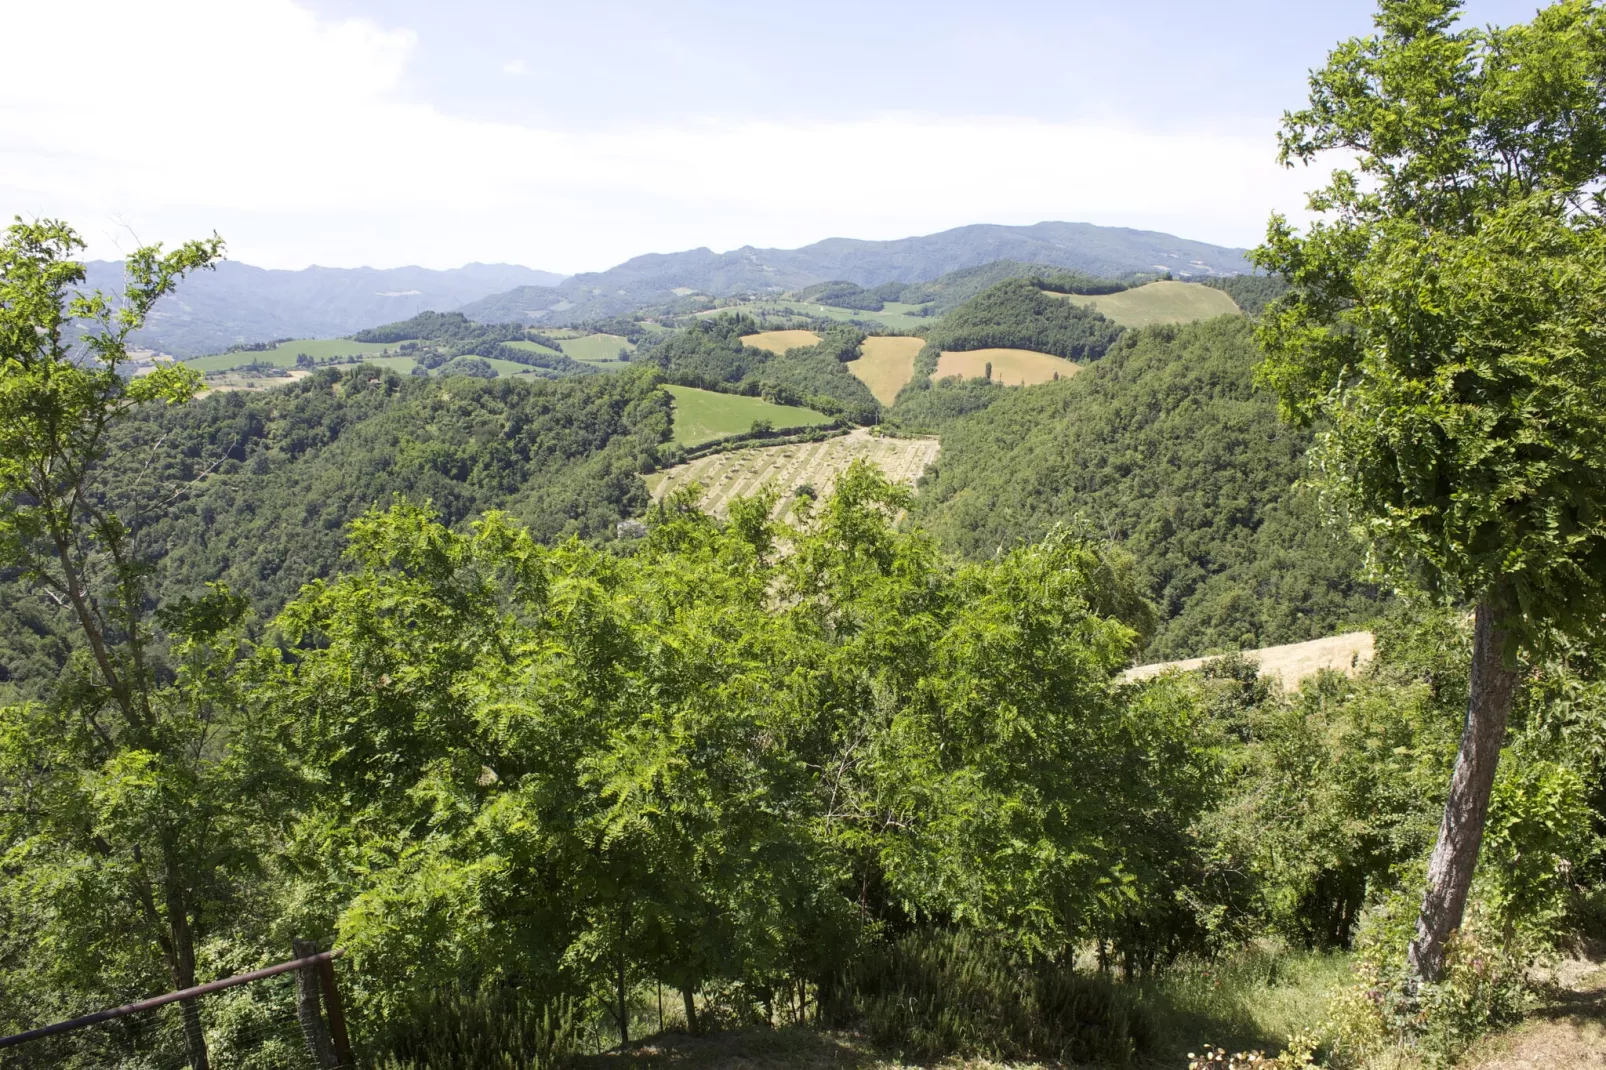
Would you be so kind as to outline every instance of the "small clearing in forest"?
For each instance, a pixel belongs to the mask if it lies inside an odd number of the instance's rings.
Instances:
[[[940,356],[934,379],[956,376],[966,379],[984,376],[991,364],[991,380],[1006,386],[1036,385],[1058,378],[1068,378],[1080,371],[1080,365],[1060,357],[1035,351],[1007,348],[990,348],[967,351],[944,351]]]
[[[924,344],[924,340],[917,337],[893,336],[866,337],[862,345],[860,358],[849,363],[845,366],[869,388],[878,401],[885,405],[892,405],[899,391],[912,379],[915,358]]]
[[[837,478],[853,460],[864,458],[878,465],[890,480],[912,486],[935,458],[939,447],[937,438],[896,438],[877,436],[862,428],[848,434],[811,443],[738,449],[707,456],[647,477],[648,489],[655,501],[695,481],[704,487],[703,509],[723,517],[732,498],[753,495],[768,486],[780,494],[774,515],[783,516],[795,505],[797,488],[808,486],[822,499],[831,493]]]

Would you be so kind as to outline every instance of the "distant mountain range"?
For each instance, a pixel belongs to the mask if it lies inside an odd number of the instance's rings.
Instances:
[[[300,270],[265,269],[227,260],[214,271],[201,272],[185,280],[174,295],[158,303],[146,328],[134,337],[136,345],[182,357],[221,352],[236,344],[286,338],[340,337],[369,326],[406,319],[424,310],[447,310],[514,287],[549,287],[563,280],[563,275],[514,265],[477,263],[446,271],[411,267],[389,269],[312,267]],[[86,265],[89,285],[113,293],[123,288],[121,261],[93,261]]]
[[[1045,222],[1029,226],[971,225],[931,235],[886,241],[832,238],[794,250],[743,248],[720,254],[704,248],[679,253],[641,255],[604,272],[575,275],[554,287],[522,287],[466,304],[457,310],[478,322],[520,322],[559,325],[625,313],[693,292],[717,296],[792,290],[830,280],[846,280],[866,287],[891,282],[926,282],[956,270],[1004,259],[1071,269],[1105,277],[1166,269],[1178,277],[1207,277],[1251,272],[1242,249],[1225,248],[1157,232],[1062,222]]]
[[[476,264],[445,271],[420,268],[268,270],[230,261],[186,280],[176,295],[161,302],[135,341],[141,346],[184,357],[224,351],[236,344],[289,338],[345,336],[366,327],[408,319],[420,311],[459,311],[475,321],[562,325],[624,314],[696,293],[715,297],[783,292],[838,279],[866,286],[929,281],[956,270],[1004,260],[1066,268],[1106,277],[1168,269],[1176,277],[1209,277],[1250,272],[1244,252],[1156,232],[1064,222],[1044,222],[1029,226],[971,225],[929,235],[882,242],[832,238],[793,250],[746,247],[719,254],[706,248],[636,257],[608,270],[569,277],[519,266]],[[113,291],[121,286],[121,262],[96,261],[88,264],[90,285]]]

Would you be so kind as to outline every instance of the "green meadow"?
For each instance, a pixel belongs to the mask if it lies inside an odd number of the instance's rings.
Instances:
[[[768,420],[777,430],[829,424],[832,418],[808,408],[773,404],[758,398],[721,393],[683,386],[665,385],[674,399],[674,439],[680,445],[693,446],[731,435],[747,432],[756,420]]]
[[[621,348],[634,353],[635,346],[624,337],[610,334],[593,334],[573,338],[560,340],[564,353],[572,359],[593,363],[616,363]]]

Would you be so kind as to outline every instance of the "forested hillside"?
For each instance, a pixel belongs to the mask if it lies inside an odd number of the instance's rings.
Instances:
[[[927,347],[936,350],[968,350],[998,347],[1032,350],[1079,361],[1099,359],[1120,334],[1120,327],[1092,309],[1044,294],[1045,283],[1039,279],[1009,279],[993,286],[951,311],[927,331]]]
[[[945,545],[976,559],[1033,539],[1080,517],[1134,554],[1146,590],[1159,607],[1161,623],[1144,656],[1157,659],[1315,638],[1376,613],[1375,593],[1357,580],[1361,562],[1357,549],[1320,522],[1310,501],[1292,488],[1303,475],[1308,435],[1279,423],[1274,396],[1252,385],[1256,354],[1249,320],[1226,317],[1196,325],[1132,332],[1076,378],[1019,391],[973,384],[911,393],[893,411],[942,399],[987,406],[984,412],[942,424],[942,451],[916,502],[916,514]]]
[[[839,326],[827,329],[819,343],[777,354],[760,347],[745,345],[741,337],[759,332],[757,321],[745,316],[724,315],[696,320],[679,331],[649,339],[636,353],[635,361],[660,368],[668,381],[687,386],[758,396],[780,404],[801,405],[860,424],[875,423],[881,408],[867,387],[847,369],[844,363],[857,357],[864,334],[851,327]]]
[[[163,600],[200,593],[207,582],[222,581],[249,600],[262,620],[269,617],[305,584],[339,569],[351,520],[398,495],[430,504],[446,523],[457,524],[492,509],[507,510],[540,538],[610,535],[618,519],[643,512],[649,499],[637,473],[650,466],[670,433],[670,400],[649,371],[554,381],[460,378],[431,380],[359,368],[323,371],[269,393],[216,393],[179,408],[143,408],[118,429],[104,492],[135,525],[138,553],[155,564],[155,591]],[[68,652],[58,607],[18,586],[8,574],[0,601],[0,693],[32,692],[54,682]]]

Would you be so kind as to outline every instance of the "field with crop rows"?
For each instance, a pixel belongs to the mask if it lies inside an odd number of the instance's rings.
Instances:
[[[945,351],[941,353],[934,379],[958,376],[968,379],[983,376],[989,363],[992,367],[992,380],[1010,386],[1034,385],[1058,378],[1068,378],[1080,371],[1080,366],[1064,358],[1034,351],[1004,348],[990,348],[968,351]]]
[[[756,420],[767,420],[775,430],[830,424],[832,418],[808,408],[773,404],[759,398],[721,393],[683,386],[665,385],[674,399],[674,439],[681,445],[692,446],[728,436],[748,432]]]
[[[714,454],[647,477],[648,488],[654,500],[696,481],[705,488],[703,508],[723,516],[732,497],[752,495],[768,485],[780,493],[775,515],[785,515],[796,505],[795,489],[808,485],[821,497],[830,493],[839,474],[855,459],[864,458],[876,463],[890,479],[912,486],[938,454],[937,438],[891,438],[872,435],[863,427],[848,434],[813,443],[763,447],[750,447]]]
[[[1185,323],[1241,312],[1235,301],[1223,291],[1199,284],[1174,281],[1158,281],[1125,291],[1104,295],[1057,295],[1096,310],[1121,326],[1141,327],[1165,323]]]
[[[807,330],[773,330],[742,336],[741,341],[748,347],[764,349],[780,355],[790,349],[816,345],[822,339],[815,332]]]
[[[866,338],[862,346],[862,354],[859,359],[848,363],[846,367],[869,388],[878,401],[885,405],[891,405],[899,392],[911,379],[915,357],[924,345],[924,340],[916,337],[888,336]]]

